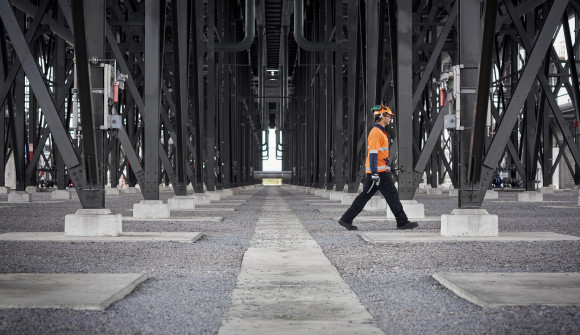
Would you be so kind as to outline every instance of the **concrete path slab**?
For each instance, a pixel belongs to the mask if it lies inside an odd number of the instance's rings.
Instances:
[[[35,241],[58,242],[171,242],[191,243],[201,238],[203,234],[199,232],[123,232],[121,236],[115,237],[91,237],[65,236],[63,232],[19,232],[15,233],[6,233],[0,234],[0,241]]]
[[[580,306],[580,273],[436,273],[432,276],[443,285],[451,290],[459,296],[482,307],[520,306],[531,305],[572,306]]]
[[[183,211],[202,212],[206,211],[221,212],[232,212],[236,210],[236,208],[227,208],[207,207],[201,207],[201,204],[199,208],[196,204],[196,208],[195,209],[185,210]]]
[[[181,217],[159,218],[136,218],[128,216],[123,216],[122,219],[124,221],[144,221],[167,222],[221,222],[223,219],[223,217]]]
[[[476,237],[467,236],[463,237],[441,236],[440,233],[431,233],[411,232],[407,233],[397,232],[360,232],[359,235],[366,241],[370,243],[410,243],[433,242],[464,242],[468,241],[487,242],[522,242],[551,241],[575,241],[580,240],[580,237],[573,236],[548,232],[500,232],[498,237]]]
[[[217,201],[211,201],[210,206],[216,206],[216,205],[229,207],[232,206],[239,206],[245,203],[245,201],[234,202],[232,201],[225,201],[219,200]],[[205,204],[201,204],[198,206],[208,206]]]
[[[385,216],[362,216],[360,215],[355,218],[353,222],[364,222],[385,221],[390,221],[395,222],[397,218],[387,218],[385,213]],[[423,222],[430,221],[435,221],[440,222],[441,220],[441,216],[427,216],[423,218],[414,218],[409,220],[412,221]],[[339,217],[334,217],[333,220],[337,221],[341,218]]]
[[[342,278],[333,264],[326,258],[321,249],[304,228],[296,215],[292,213],[282,197],[278,195],[278,190],[268,190],[268,198],[264,203],[265,210],[258,222],[250,246],[244,255],[239,276],[232,294],[232,303],[226,316],[223,320],[218,335],[239,334],[308,334],[383,334],[382,330],[375,325],[372,317],[358,298]]]
[[[553,206],[540,206],[540,207],[544,208],[548,208],[565,209],[580,209],[580,205],[560,205],[556,206],[557,205]]]
[[[324,203],[310,203],[307,205],[312,206],[316,206],[324,208],[326,206],[343,206],[348,209],[349,205],[342,204],[341,202],[326,202]]]
[[[57,274],[19,273],[15,274],[0,274],[0,309],[19,308],[47,308],[89,310],[103,310],[116,301],[123,298],[131,292],[141,283],[148,278],[143,274],[81,274],[77,273]]]

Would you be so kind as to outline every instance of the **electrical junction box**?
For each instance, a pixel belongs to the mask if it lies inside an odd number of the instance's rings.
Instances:
[[[456,127],[456,115],[452,114],[448,114],[450,115],[444,115],[444,128],[447,129],[455,129]]]

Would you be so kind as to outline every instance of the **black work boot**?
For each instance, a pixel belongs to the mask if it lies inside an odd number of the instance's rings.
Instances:
[[[417,222],[411,222],[407,219],[403,219],[405,220],[397,220],[397,229],[402,230],[413,229],[419,226]]]
[[[338,222],[340,225],[344,227],[348,230],[358,230],[358,227],[353,225],[352,224],[342,220],[343,219],[339,219]]]

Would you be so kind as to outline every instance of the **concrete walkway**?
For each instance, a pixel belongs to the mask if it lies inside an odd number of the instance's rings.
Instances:
[[[372,317],[355,294],[345,282],[333,264],[327,259],[318,245],[311,237],[275,189],[269,190],[262,214],[259,220],[250,245],[244,256],[241,268],[232,297],[232,302],[229,310],[220,327],[219,334],[383,334],[382,330],[375,326]]]

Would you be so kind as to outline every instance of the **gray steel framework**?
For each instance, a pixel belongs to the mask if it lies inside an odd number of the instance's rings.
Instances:
[[[181,0],[122,1],[0,0],[0,102],[6,117],[0,119],[0,186],[7,184],[4,175],[7,168],[15,170],[17,191],[23,191],[27,185],[54,185],[62,190],[72,181],[79,191],[83,208],[104,207],[104,185],[118,186],[119,179],[131,186],[139,185],[145,199],[159,199],[159,183],[172,183],[176,195],[185,195],[190,184],[196,193],[257,183],[252,171],[262,171],[262,160],[268,156],[282,160],[282,171],[292,171],[291,184],[356,192],[362,179],[370,106],[379,103],[389,104],[397,115],[394,128],[388,130],[393,140],[391,165],[406,168],[397,175],[401,199],[412,199],[421,180],[435,187],[449,179],[460,192],[458,207],[479,208],[495,173],[507,170],[512,185],[533,191],[537,186],[539,166],[544,186],[551,184],[558,163],[568,169],[576,185],[580,184],[580,133],[578,129],[580,91],[578,81],[580,6],[576,0],[473,0],[355,1],[337,0],[303,1],[244,0],[240,4],[229,1]],[[565,52],[554,41],[555,33],[563,31]],[[274,127],[276,144],[262,134]],[[566,93],[572,103],[564,105],[556,99]],[[455,117],[455,127],[445,123]],[[12,156],[15,165],[6,165]]]

